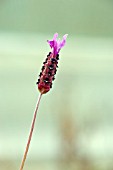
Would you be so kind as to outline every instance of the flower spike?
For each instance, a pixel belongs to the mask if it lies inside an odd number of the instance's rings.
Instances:
[[[42,71],[40,73],[39,78],[37,84],[38,84],[38,88],[41,93],[42,94],[43,94],[47,93],[50,89],[51,87],[52,89],[52,81],[56,78],[54,77],[57,71],[59,57],[59,53],[62,47],[64,47],[64,46],[66,42],[67,34],[64,35],[62,40],[57,40],[58,36],[58,33],[55,33],[53,39],[54,40],[47,40],[47,41],[52,49],[53,49],[52,52],[51,52],[48,54],[46,59],[44,63],[43,61]]]

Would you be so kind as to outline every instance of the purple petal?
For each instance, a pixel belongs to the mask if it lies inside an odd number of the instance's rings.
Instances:
[[[65,45],[67,36],[69,35],[67,34],[66,33],[63,37],[63,41],[62,39],[60,46],[61,46],[61,48]]]
[[[47,40],[47,41],[52,49],[53,48],[56,46],[57,46],[57,41],[58,33],[55,33],[53,37],[53,40]]]
[[[66,39],[68,34],[65,34],[63,37],[62,41],[58,40],[57,41],[58,35],[58,33],[55,33],[53,37],[53,40],[47,40],[47,41],[49,44],[52,49],[53,47],[53,51],[54,55],[57,55],[61,49],[63,46],[64,48],[65,42],[66,44]]]
[[[47,40],[47,41],[52,49],[53,46],[54,48],[54,41],[51,41]]]
[[[53,39],[53,40],[57,41],[58,33],[55,33]]]
[[[66,34],[64,35],[62,40],[59,44],[58,53],[63,46],[64,48],[65,42],[66,44],[66,39],[68,35],[69,34]]]

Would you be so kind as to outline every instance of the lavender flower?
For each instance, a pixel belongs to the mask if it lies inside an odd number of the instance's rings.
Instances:
[[[52,49],[53,49],[52,52],[51,52],[48,54],[46,59],[44,63],[43,62],[42,71],[40,73],[39,78],[37,84],[38,84],[38,88],[40,92],[40,93],[36,106],[34,113],[32,122],[27,143],[24,154],[20,167],[20,170],[23,170],[26,158],[27,158],[27,156],[30,144],[32,137],[33,132],[35,124],[37,113],[39,106],[42,95],[43,94],[47,93],[50,89],[52,86],[52,82],[55,78],[54,76],[56,73],[58,65],[59,56],[59,52],[63,46],[64,46],[66,42],[67,34],[64,35],[62,40],[57,40],[58,34],[59,33],[55,33],[53,39],[54,40],[47,41]]]
[[[43,66],[42,67],[42,71],[40,73],[39,78],[37,84],[38,84],[38,88],[41,93],[42,94],[47,93],[50,89],[51,87],[52,89],[52,81],[56,78],[54,77],[55,75],[57,70],[59,57],[59,53],[62,47],[64,47],[64,46],[66,42],[67,34],[64,35],[62,40],[57,40],[58,34],[59,33],[55,33],[53,39],[54,40],[49,40],[47,41],[52,49],[52,50],[53,51],[48,54]]]

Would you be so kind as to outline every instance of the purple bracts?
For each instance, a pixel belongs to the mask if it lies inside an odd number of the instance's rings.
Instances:
[[[49,44],[52,49],[53,47],[53,54],[56,56],[64,45],[65,45],[67,36],[69,34],[66,34],[64,35],[62,40],[60,41],[61,40],[57,40],[58,34],[59,33],[55,33],[53,39],[54,40],[49,40],[47,41]]]

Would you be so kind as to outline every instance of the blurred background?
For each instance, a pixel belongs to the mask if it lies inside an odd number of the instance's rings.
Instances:
[[[58,73],[52,89],[48,94],[43,95],[39,109],[37,120],[27,160],[24,169],[29,170],[65,170],[113,170],[113,0],[54,0],[0,0],[0,170],[15,170],[19,168],[26,144],[33,114],[39,93],[37,89],[36,83],[42,64],[50,50],[49,46],[45,40],[52,39],[54,33],[58,32],[61,39],[65,32],[69,34],[66,45],[61,51]]]

